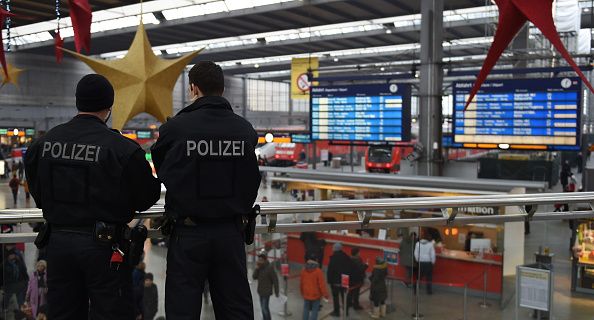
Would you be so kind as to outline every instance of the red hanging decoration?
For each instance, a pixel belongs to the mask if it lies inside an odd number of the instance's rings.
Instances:
[[[15,16],[15,15],[1,8],[0,9],[0,63],[3,69],[4,74],[6,79],[7,77],[8,79],[8,73],[5,56],[1,30],[4,28],[5,22],[5,18]]]
[[[475,96],[478,91],[503,52],[513,39],[517,33],[524,25],[528,21],[532,22],[554,46],[579,76],[590,90],[594,93],[594,89],[564,46],[556,30],[552,14],[552,8],[553,0],[495,0],[499,10],[498,27],[492,44],[464,108],[466,109]]]
[[[76,50],[79,54],[83,48],[86,49],[87,53],[90,51],[91,33],[92,11],[88,0],[69,0],[70,16],[74,30],[75,44]]]
[[[63,53],[62,49],[63,47],[64,41],[61,36],[59,30],[55,35],[54,40],[55,54],[57,63],[61,63],[61,62],[63,58]]]

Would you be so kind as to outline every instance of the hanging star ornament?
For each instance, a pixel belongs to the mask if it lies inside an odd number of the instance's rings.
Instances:
[[[585,83],[588,88],[594,93],[594,89],[588,80],[567,51],[560,38],[556,30],[552,13],[553,0],[495,0],[499,13],[498,25],[493,42],[491,46],[478,76],[468,98],[465,108],[466,109],[497,62],[499,58],[518,32],[528,20],[533,23],[551,43]]]
[[[115,93],[115,99],[113,109],[113,128],[121,130],[127,122],[135,116],[143,112],[153,115],[156,119],[163,123],[173,112],[173,89],[180,74],[184,68],[202,49],[173,60],[160,59],[154,54],[142,21],[138,28],[130,48],[124,58],[115,60],[100,60],[91,58],[63,48],[62,50],[66,51],[85,63],[96,72],[106,77],[114,87]]]
[[[18,87],[18,80],[21,73],[25,71],[24,69],[21,69],[14,66],[9,63],[6,64],[6,69],[3,69],[3,71],[1,75],[2,76],[2,80],[0,85],[0,89],[1,88],[5,85],[10,83]]]

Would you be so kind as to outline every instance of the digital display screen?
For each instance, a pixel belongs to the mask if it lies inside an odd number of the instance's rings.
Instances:
[[[136,133],[138,139],[151,139],[152,137],[152,132],[150,131],[143,131],[137,130]]]
[[[580,137],[581,81],[577,78],[554,78],[552,79],[535,79],[487,81],[464,112],[464,107],[474,82],[455,82],[453,90],[455,105],[453,128],[455,145],[459,143],[468,148],[497,148],[549,150],[579,150]]]
[[[309,134],[291,134],[291,142],[294,143],[298,143],[307,144],[311,143],[311,135]]]
[[[324,86],[312,87],[310,97],[311,107],[310,114],[311,120],[312,140],[330,140],[376,142],[389,142],[410,141],[411,113],[411,101],[410,86],[406,84],[383,84],[379,85]]]

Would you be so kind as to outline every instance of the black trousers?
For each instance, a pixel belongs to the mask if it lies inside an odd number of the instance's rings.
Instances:
[[[433,264],[430,262],[421,262],[420,265],[420,279],[424,278],[426,282],[426,286],[427,290],[428,293],[432,293],[432,282]]]
[[[57,320],[78,320],[82,319],[101,320],[135,320],[132,290],[132,277],[131,268],[125,264],[121,264],[118,270],[114,270],[109,266],[112,253],[111,245],[94,241],[91,234],[56,231],[51,234],[47,248],[48,306],[48,319]]]
[[[356,309],[360,309],[360,304],[359,300],[360,296],[360,291],[362,284],[360,283],[358,284],[353,284],[354,287],[352,287],[347,295],[348,306],[346,307],[352,307]]]
[[[165,299],[166,320],[196,320],[200,318],[205,281],[207,279],[215,313],[216,320],[254,320],[252,297],[247,277],[246,257],[243,233],[238,225],[234,223],[205,223],[195,227],[176,226],[170,241],[167,259],[167,271]]]
[[[333,299],[334,313],[336,314],[340,314],[340,308],[344,298],[345,289],[340,286],[340,284],[333,284],[332,283],[331,288]]]

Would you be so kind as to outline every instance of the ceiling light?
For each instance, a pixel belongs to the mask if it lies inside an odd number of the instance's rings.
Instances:
[[[335,57],[334,60],[334,62],[338,62],[339,60],[340,59]]]
[[[506,150],[510,148],[510,145],[508,144],[500,144],[497,146],[501,149]]]
[[[386,29],[386,34],[391,34],[392,32],[392,30],[390,29]]]
[[[258,68],[261,66],[259,64],[255,64],[254,67],[254,68]]]
[[[382,71],[385,71],[385,67],[381,67],[380,70],[380,71],[384,72]]]

